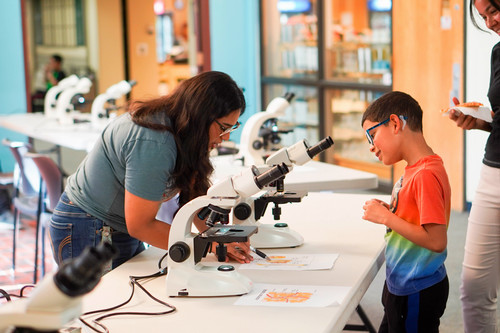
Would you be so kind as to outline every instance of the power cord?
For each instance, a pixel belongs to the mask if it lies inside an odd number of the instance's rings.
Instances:
[[[0,299],[6,298],[4,299],[8,302],[12,301],[12,299],[13,297],[18,298],[22,298],[26,297],[24,294],[25,289],[28,288],[33,288],[36,286],[34,285],[26,285],[22,287],[19,292],[19,295],[9,293],[3,289],[0,289]]]
[[[144,276],[129,276],[132,289],[130,296],[125,302],[109,308],[91,311],[82,314],[79,319],[82,323],[94,331],[100,333],[109,333],[108,328],[100,322],[107,318],[126,315],[147,315],[152,316],[169,314],[176,311],[176,307],[173,306],[155,297],[142,286],[139,282],[141,280],[154,278],[166,275],[168,270],[168,267],[162,268],[161,266],[162,262],[168,254],[167,251],[158,262],[158,267],[160,270],[156,273]],[[132,300],[135,290],[135,285],[139,288],[147,295],[156,302],[169,308],[167,311],[155,312],[119,312],[106,314],[92,320],[92,323],[101,328],[102,330],[97,329],[82,317],[99,313],[111,311],[115,310],[127,304]]]

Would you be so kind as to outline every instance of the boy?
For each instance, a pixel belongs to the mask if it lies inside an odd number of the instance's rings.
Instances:
[[[439,332],[440,318],[444,312],[448,296],[449,285],[444,262],[446,257],[447,235],[447,228],[449,220],[451,191],[447,175],[441,158],[433,152],[424,139],[422,129],[422,110],[417,101],[407,94],[398,91],[385,94],[371,104],[363,114],[362,125],[370,145],[370,151],[387,166],[403,160],[407,162],[404,173],[394,187],[390,205],[375,199],[367,201],[363,207],[364,211],[363,219],[386,226],[386,278],[382,298],[384,309],[384,315],[379,332]]]

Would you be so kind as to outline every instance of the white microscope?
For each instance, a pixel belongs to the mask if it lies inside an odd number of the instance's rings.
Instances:
[[[105,92],[98,95],[94,100],[92,104],[91,111],[91,121],[92,127],[101,130],[109,123],[110,119],[110,111],[117,110],[116,100],[120,98],[131,91],[132,88],[137,82],[133,80],[127,81],[128,80],[123,80],[109,87]],[[105,106],[108,104],[108,107]]]
[[[73,86],[69,87],[62,91],[56,103],[56,116],[58,120],[61,124],[71,124],[75,123],[79,121],[89,121],[86,119],[79,112],[75,112],[74,107],[72,101],[75,95],[85,94],[89,92],[92,85],[92,81],[88,77],[83,77]]]
[[[243,159],[243,163],[247,166],[254,165],[260,165],[264,164],[265,158],[274,152],[281,140],[279,134],[291,132],[291,130],[279,130],[277,124],[277,118],[285,115],[285,110],[289,107],[294,95],[293,93],[287,93],[282,97],[276,97],[269,103],[265,111],[254,114],[247,120],[243,128],[240,141],[240,154]]]
[[[118,253],[116,248],[108,243],[101,243],[96,247],[87,247],[79,257],[62,264],[55,274],[46,275],[40,284],[36,286],[32,295],[27,298],[12,301],[0,306],[0,333],[19,332],[56,332],[82,314],[82,297],[93,289],[98,283],[109,261],[113,259]]]
[[[243,198],[239,204],[233,210],[234,214],[233,221],[234,225],[249,226],[258,226],[259,232],[251,237],[250,241],[253,246],[257,248],[273,248],[296,247],[302,245],[304,240],[302,236],[294,230],[290,229],[286,223],[280,222],[273,224],[263,224],[258,221],[264,214],[269,203],[274,203],[274,207],[272,210],[274,219],[279,221],[281,212],[280,204],[298,202],[308,193],[306,192],[291,192],[285,191],[284,176],[274,182],[270,185],[273,186],[264,194],[256,198],[248,197]],[[306,140],[302,140],[287,148],[282,148],[266,159],[266,165],[258,167],[261,172],[274,166],[275,165],[286,164],[291,172],[294,165],[300,166],[312,160],[317,155],[330,147],[334,144],[332,139],[329,135],[314,146],[309,146]]]
[[[58,98],[63,91],[68,88],[76,85],[79,80],[78,76],[73,74],[63,79],[56,85],[50,88],[46,93],[44,100],[44,113],[46,117],[53,119],[57,119],[56,107],[56,103]]]
[[[169,241],[168,272],[166,280],[167,286],[167,295],[172,296],[192,296],[197,297],[239,295],[248,293],[252,287],[252,281],[245,276],[236,271],[234,266],[225,264],[216,266],[202,264],[201,259],[207,254],[212,242],[217,244],[216,252],[219,262],[225,261],[227,248],[224,243],[239,242],[246,242],[251,235],[257,232],[257,226],[228,225],[231,209],[237,205],[242,198],[249,197],[257,193],[265,186],[284,176],[289,170],[285,164],[277,165],[262,173],[254,166],[245,170],[240,174],[226,179],[210,187],[205,196],[201,196],[190,201],[179,210],[174,218],[170,232]],[[206,219],[206,224],[210,228],[200,233],[192,233],[193,218]]]

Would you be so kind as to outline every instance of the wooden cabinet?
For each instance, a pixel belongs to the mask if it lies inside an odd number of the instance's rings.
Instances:
[[[459,99],[463,94],[464,34],[463,20],[464,16],[464,2],[459,0],[422,0],[416,1],[394,0],[393,13],[394,27],[393,31],[394,75],[393,89],[403,91],[413,96],[420,104],[424,112],[423,121],[424,136],[434,152],[442,157],[450,180],[452,191],[452,208],[458,210],[464,209],[464,133],[450,119],[441,116],[439,110],[450,105],[452,96],[458,95]],[[403,171],[405,165],[401,163],[395,167],[394,177],[399,177]]]

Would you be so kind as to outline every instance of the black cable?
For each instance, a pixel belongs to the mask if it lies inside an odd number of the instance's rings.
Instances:
[[[109,308],[91,311],[82,314],[79,319],[82,323],[96,332],[101,333],[109,333],[108,328],[100,322],[107,318],[126,315],[150,315],[148,316],[164,315],[176,311],[176,307],[173,306],[155,297],[144,287],[139,282],[139,280],[150,279],[166,275],[167,273],[167,268],[161,268],[162,261],[168,256],[168,252],[159,259],[158,266],[161,271],[145,276],[129,276],[132,289],[130,296],[126,301],[118,305]],[[92,320],[93,323],[103,329],[103,331],[101,331],[89,324],[83,317],[83,316],[115,310],[125,305],[131,301],[135,292],[135,285],[139,288],[154,301],[169,308],[167,311],[155,312],[119,312],[106,314]]]
[[[0,296],[0,298],[5,298],[9,303],[11,300],[11,295],[4,290],[2,289],[0,289],[0,294],[1,292],[2,296]]]
[[[158,263],[158,267],[161,271],[163,269],[161,265],[163,261],[168,255],[168,250],[160,259]]]
[[[24,298],[22,297],[27,297],[25,296],[24,295],[24,290],[27,288],[35,288],[35,285],[27,285],[23,286],[20,290],[20,294],[19,297]]]
[[[25,285],[20,289],[20,293],[19,295],[13,294],[11,294],[6,291],[2,289],[0,289],[0,299],[5,298],[7,302],[8,302],[12,301],[12,297],[18,298],[22,298],[27,297],[23,295],[25,288],[33,288],[36,286],[32,285]]]

